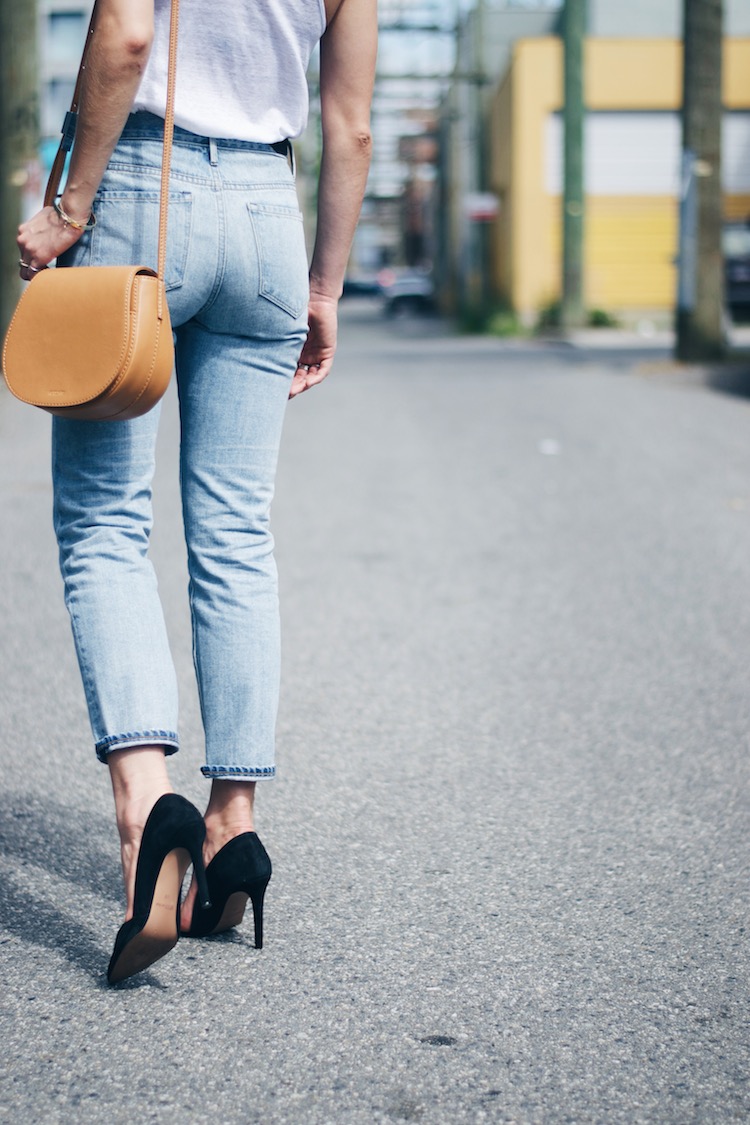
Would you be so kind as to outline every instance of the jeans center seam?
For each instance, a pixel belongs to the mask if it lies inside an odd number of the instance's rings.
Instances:
[[[210,309],[220,294],[224,279],[226,268],[226,228],[224,202],[220,190],[217,190],[214,197],[216,202],[217,240],[216,271],[214,283],[204,306],[205,311]]]

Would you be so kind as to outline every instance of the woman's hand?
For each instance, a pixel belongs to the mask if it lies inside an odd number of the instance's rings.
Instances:
[[[308,310],[309,331],[292,381],[289,398],[292,398],[322,381],[330,372],[335,354],[337,339],[337,315],[338,301],[334,298],[311,295]]]
[[[47,206],[19,227],[17,242],[19,250],[19,271],[22,279],[29,281],[52,261],[77,242],[83,232],[65,223],[52,206]]]

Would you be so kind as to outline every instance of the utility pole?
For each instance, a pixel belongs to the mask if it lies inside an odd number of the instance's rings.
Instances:
[[[723,311],[723,264],[721,236],[723,206],[721,164],[723,0],[683,0],[684,37],[683,46],[682,184],[680,205],[679,274],[676,319],[676,357],[687,362],[719,358],[724,354]]]
[[[563,245],[561,323],[566,328],[581,326],[584,322],[584,281],[583,258],[584,234],[584,84],[583,55],[587,21],[587,0],[565,0],[563,17],[564,95],[563,115],[564,133],[563,173]]]
[[[475,135],[476,166],[474,171],[475,185],[474,192],[479,193],[485,192],[487,169],[487,144],[485,120],[484,65],[486,22],[486,11],[485,0],[475,0],[472,57],[477,79],[473,89],[473,108]],[[486,315],[489,301],[489,252],[487,223],[470,220],[471,230],[474,289],[469,310],[481,324]]]
[[[17,227],[22,217],[22,195],[29,173],[38,157],[39,127],[39,106],[37,82],[37,21],[35,0],[0,0],[0,331],[4,332],[11,316],[21,288],[16,262],[18,257],[16,242]]]

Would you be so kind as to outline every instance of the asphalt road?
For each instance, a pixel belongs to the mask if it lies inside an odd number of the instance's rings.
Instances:
[[[341,355],[329,384],[291,403],[275,511],[283,603],[285,672],[279,731],[279,778],[261,787],[258,826],[276,865],[267,900],[267,947],[255,952],[248,929],[204,942],[181,941],[171,955],[123,988],[107,989],[104,976],[122,907],[107,771],[93,757],[49,525],[48,418],[0,394],[0,741],[3,757],[0,821],[0,1119],[16,1122],[203,1122],[302,1125],[389,1123],[724,1123],[750,1118],[748,946],[750,659],[750,398],[706,385],[699,372],[673,369],[664,355],[514,344],[450,336],[436,321],[386,323],[358,304],[345,309]],[[176,484],[174,400],[164,413],[154,548],[183,690],[182,753],[171,763],[176,786],[199,803],[205,798],[200,728],[192,674]]]

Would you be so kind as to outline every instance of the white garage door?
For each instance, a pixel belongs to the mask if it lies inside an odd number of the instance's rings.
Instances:
[[[587,113],[585,125],[585,191],[591,195],[670,195],[678,192],[681,142],[681,123],[679,114],[671,112],[595,112]],[[725,191],[734,194],[750,193],[750,112],[729,112],[724,115],[722,139],[723,186]],[[561,113],[548,115],[546,126],[546,189],[551,194],[560,194],[562,190],[562,155],[563,129]]]

